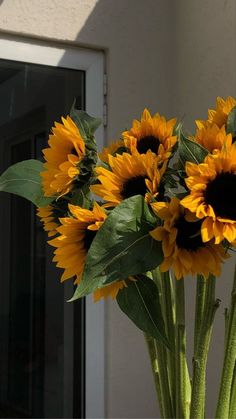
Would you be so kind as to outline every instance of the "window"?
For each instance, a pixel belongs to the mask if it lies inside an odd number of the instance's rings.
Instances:
[[[53,250],[46,243],[47,238],[35,214],[35,210],[30,203],[19,197],[1,194],[0,219],[1,225],[0,252],[1,257],[0,336],[0,417],[56,418],[83,417],[104,417],[104,350],[103,303],[94,305],[90,299],[69,304],[65,301],[73,294],[73,284],[68,281],[64,286],[59,283],[60,273],[51,262]],[[96,116],[102,116],[103,106],[103,55],[99,52],[90,52],[85,50],[56,48],[37,43],[23,42],[11,39],[0,39],[0,168],[1,172],[11,164],[24,159],[43,157],[40,150],[46,146],[48,134],[55,120],[59,121],[61,115],[67,115],[74,98],[78,107]],[[98,131],[98,141],[101,147],[103,140],[103,128]]]

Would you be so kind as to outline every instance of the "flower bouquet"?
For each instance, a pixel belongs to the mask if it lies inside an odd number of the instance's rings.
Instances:
[[[181,123],[174,119],[168,120],[157,113],[153,117],[146,108],[139,120],[134,120],[131,127],[123,132],[120,139],[98,153],[94,134],[101,121],[73,107],[69,115],[53,127],[48,142],[48,148],[43,150],[45,162],[29,160],[18,163],[8,168],[0,177],[0,190],[17,194],[33,202],[37,207],[37,212],[50,239],[48,243],[55,248],[53,260],[62,271],[61,281],[74,280],[75,290],[70,302],[92,293],[95,301],[109,297],[116,299],[120,308],[144,334],[147,343],[160,411],[163,418],[205,418],[206,366],[214,318],[220,302],[215,296],[216,279],[221,273],[221,266],[232,254],[236,241],[236,141],[236,100],[229,96],[227,99],[217,98],[216,109],[208,111],[208,120],[196,120],[196,133],[192,136],[185,134]],[[224,360],[215,418],[236,418],[236,274],[232,286],[231,304],[225,315],[225,335]],[[191,375],[186,360],[185,298],[184,282],[187,275],[196,276],[196,290],[193,363]]]

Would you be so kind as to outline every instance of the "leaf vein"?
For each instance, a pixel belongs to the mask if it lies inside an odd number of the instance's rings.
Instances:
[[[151,315],[145,302],[141,293],[140,292],[140,291],[136,283],[134,284],[142,301],[147,313],[157,332],[159,334],[158,328],[157,327],[154,321],[152,316]]]

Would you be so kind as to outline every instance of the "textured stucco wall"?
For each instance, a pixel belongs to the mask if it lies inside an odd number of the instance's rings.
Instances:
[[[213,105],[216,95],[236,95],[235,64],[235,0],[200,0],[196,1],[182,0],[66,0],[2,0],[0,8],[0,30],[53,41],[104,49],[106,54],[106,68],[108,75],[108,117],[107,140],[117,138],[123,128],[129,126],[131,118],[139,114],[144,106],[148,106],[152,111],[158,110],[168,116],[176,115],[183,117],[190,130],[193,126],[194,117],[205,117],[208,106]],[[129,322],[117,308],[115,303],[107,302],[106,318],[107,394],[106,406],[108,417],[156,417],[156,410],[151,376],[142,336]],[[209,366],[209,399],[208,416],[212,417],[212,406],[215,401],[219,370],[214,358],[221,350],[222,341],[223,309],[227,302],[228,284],[228,276],[232,271],[231,267],[224,271],[217,295],[223,300],[217,318],[212,351],[213,357]],[[189,281],[188,288],[187,307],[192,308],[192,288],[193,281]],[[187,318],[192,319],[190,308]]]

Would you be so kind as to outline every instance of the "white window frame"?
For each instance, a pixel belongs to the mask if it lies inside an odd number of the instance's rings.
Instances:
[[[0,58],[5,59],[36,64],[47,65],[85,71],[86,73],[85,95],[86,103],[86,110],[89,114],[103,119],[103,112],[104,100],[103,91],[104,69],[104,56],[103,52],[68,46],[43,42],[19,37],[9,37],[2,34],[0,40]],[[104,301],[94,304],[91,295],[86,300],[86,327],[85,331],[86,339],[86,350],[85,357],[86,363],[85,374],[85,398],[86,418],[105,418],[105,378],[104,369],[105,365],[104,358],[105,354],[104,349],[104,340],[105,336],[104,327]],[[104,128],[101,126],[96,132],[96,137],[99,149],[101,149],[104,143]]]

